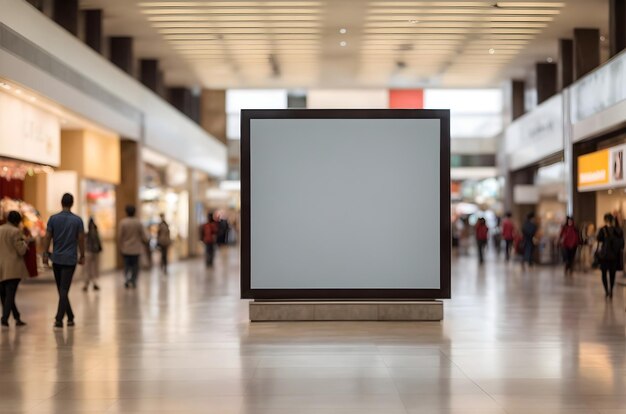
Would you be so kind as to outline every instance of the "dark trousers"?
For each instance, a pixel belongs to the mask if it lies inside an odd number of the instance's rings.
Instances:
[[[508,261],[510,260],[512,247],[513,247],[513,240],[505,240],[505,260]]]
[[[0,300],[2,304],[2,315],[1,322],[6,323],[12,311],[15,320],[18,321],[20,320],[20,314],[15,303],[15,299],[18,286],[21,280],[19,279],[11,279],[4,281],[0,282]]]
[[[124,261],[124,272],[126,283],[130,283],[135,285],[138,277],[139,269],[139,261],[140,255],[123,255]]]
[[[159,247],[161,252],[161,266],[162,270],[166,271],[168,266],[168,256],[169,246],[160,245]]]
[[[213,243],[206,243],[205,246],[205,258],[206,266],[213,266],[213,264],[215,253],[215,244]]]
[[[477,240],[478,251],[479,257],[479,262],[480,264],[484,263],[484,251],[487,244],[487,241],[483,240]]]
[[[66,314],[69,322],[74,320],[74,316],[69,299],[69,292],[76,267],[75,265],[71,266],[67,265],[53,264],[53,270],[59,297],[59,302],[56,317],[56,321],[61,322]]]
[[[617,267],[617,261],[607,261],[601,263],[602,280],[606,295],[612,294],[613,288],[615,283]]]
[[[576,255],[577,249],[576,247],[572,248],[564,248],[564,252],[565,270],[569,272],[573,272],[575,259]]]
[[[534,243],[530,241],[526,241],[524,245],[524,258],[523,263],[527,263],[528,265],[532,266],[534,262],[534,254],[535,248]]]

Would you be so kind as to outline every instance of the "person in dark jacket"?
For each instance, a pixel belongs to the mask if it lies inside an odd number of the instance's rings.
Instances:
[[[526,220],[522,228],[523,244],[523,258],[522,265],[525,266],[525,265],[532,266],[534,261],[534,257],[536,237],[538,230],[535,213],[531,211],[527,216]]]
[[[477,222],[475,229],[477,245],[478,249],[479,260],[479,264],[483,265],[484,261],[484,251],[488,241],[488,236],[489,230],[486,224],[486,220],[484,218],[480,218]]]
[[[515,237],[515,227],[512,220],[512,215],[509,211],[505,217],[502,223],[502,237],[505,242],[505,260],[508,262],[510,259],[511,251]]]
[[[565,270],[566,274],[573,275],[574,263],[580,240],[578,229],[576,227],[573,218],[567,217],[564,225],[562,226],[559,239],[560,244],[563,250],[563,254],[565,263]]]
[[[90,284],[93,284],[93,289],[98,292],[99,288],[97,282],[99,275],[100,254],[102,251],[102,245],[97,226],[92,216],[88,223],[88,230],[85,238],[86,250],[85,264],[83,269],[85,282],[83,289],[83,291],[87,292]]]
[[[604,215],[605,225],[598,231],[597,239],[599,248],[597,253],[602,275],[602,280],[605,291],[606,299],[612,299],[619,257],[624,246],[624,238],[621,228],[615,226],[615,219],[612,214],[608,213]]]

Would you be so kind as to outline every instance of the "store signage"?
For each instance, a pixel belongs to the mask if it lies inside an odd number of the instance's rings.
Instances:
[[[20,99],[4,93],[0,93],[0,156],[52,166],[60,166],[60,124],[57,117],[34,106]]]
[[[548,100],[530,112],[521,117],[510,125],[505,132],[505,146],[508,165],[512,171],[536,163],[547,157],[555,154],[563,150],[563,99],[561,95],[557,95]]]
[[[624,172],[624,154],[626,151],[626,144],[618,146],[584,155],[578,158],[578,191],[592,191],[609,188],[626,186],[626,175]]]
[[[617,104],[622,101],[626,100],[626,52],[618,56],[595,71],[584,77],[573,85],[571,89],[571,110],[572,122],[575,124],[583,120],[601,112]],[[623,114],[622,121],[626,118],[626,114]]]

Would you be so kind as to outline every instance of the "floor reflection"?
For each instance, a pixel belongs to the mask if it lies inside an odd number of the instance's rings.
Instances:
[[[70,295],[77,319],[77,328],[52,331],[56,294],[53,284],[33,283],[21,286],[18,299],[27,328],[0,332],[0,413],[321,413],[611,413],[626,413],[626,383],[624,290],[621,286],[612,303],[605,301],[599,275],[591,274],[565,278],[560,268],[538,268],[524,273],[519,266],[490,259],[482,269],[469,257],[456,258],[453,267],[453,299],[445,303],[445,320],[441,323],[372,323],[366,322],[248,323],[246,302],[239,301],[239,257],[236,249],[224,249],[218,254],[215,269],[205,269],[201,261],[192,260],[173,264],[168,276],[155,271],[142,273],[138,290],[125,290],[120,274],[102,277],[100,292],[83,293],[77,280]]]

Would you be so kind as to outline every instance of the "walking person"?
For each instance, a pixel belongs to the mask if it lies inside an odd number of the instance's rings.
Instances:
[[[128,205],[125,209],[127,216],[121,220],[118,226],[118,245],[124,261],[124,272],[125,282],[124,286],[127,288],[136,288],[139,271],[139,260],[147,242],[147,238],[142,223],[136,216],[136,208],[132,205]]]
[[[533,266],[534,262],[535,246],[538,229],[535,213],[531,211],[527,216],[526,220],[522,228],[523,246],[523,257],[522,266],[525,267],[526,265]]]
[[[169,247],[171,244],[171,239],[169,226],[165,219],[164,213],[160,214],[161,221],[159,224],[157,234],[157,245],[160,250],[161,254],[161,269],[166,275],[168,272],[168,255]]]
[[[84,228],[82,219],[71,212],[75,197],[66,192],[61,199],[62,211],[50,217],[48,221],[46,234],[43,243],[43,263],[47,266],[50,258],[53,264],[53,270],[59,296],[59,302],[54,327],[63,328],[63,319],[67,315],[67,327],[75,326],[74,316],[69,299],[69,292],[77,264],[83,265],[85,260],[85,245]],[[51,256],[49,252],[51,241],[53,245],[53,251]]]
[[[8,213],[7,222],[0,226],[0,301],[2,305],[2,316],[0,321],[0,325],[4,328],[9,327],[8,320],[12,312],[17,327],[27,325],[22,320],[15,301],[16,295],[20,281],[29,276],[24,257],[28,249],[28,241],[19,227],[22,220],[21,214],[16,211],[12,211]]]
[[[559,242],[562,248],[565,265],[565,273],[569,275],[573,274],[576,255],[580,241],[578,229],[576,227],[573,218],[567,217],[564,225],[562,226],[559,238]]]
[[[210,212],[207,217],[207,221],[201,228],[201,239],[205,245],[205,263],[207,267],[212,267],[214,259],[215,253],[215,248],[217,236],[217,223],[214,218],[214,214]]]
[[[509,212],[507,212],[503,221],[502,222],[502,238],[505,242],[505,259],[508,263],[510,261],[511,253],[515,236],[515,228],[512,219],[512,214]]]
[[[480,265],[484,264],[484,251],[486,246],[488,242],[488,236],[489,230],[487,226],[485,218],[479,218],[476,225],[475,232],[477,244],[479,259],[479,263]]]
[[[93,289],[96,291],[100,290],[97,282],[99,275],[100,254],[102,251],[102,245],[97,226],[93,218],[90,218],[88,225],[88,229],[86,237],[86,256],[84,269],[85,283],[83,291],[88,291],[90,283],[93,285]]]
[[[612,214],[608,213],[604,215],[604,225],[599,231],[597,237],[598,245],[597,256],[600,266],[602,274],[602,281],[607,299],[612,299],[614,286],[616,277],[616,273],[619,261],[619,257],[624,247],[624,240],[621,228],[615,226],[615,219]]]

